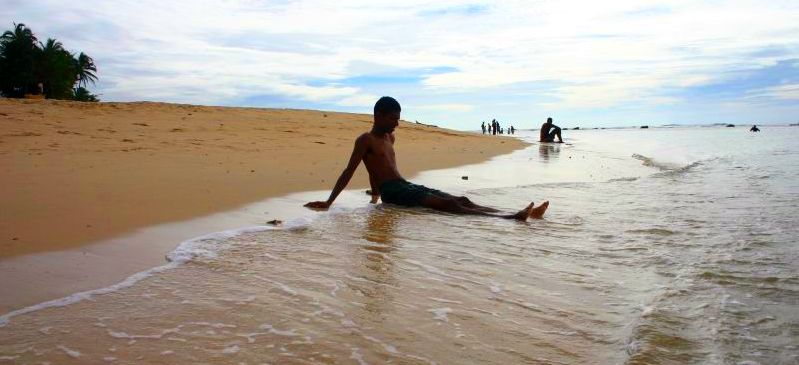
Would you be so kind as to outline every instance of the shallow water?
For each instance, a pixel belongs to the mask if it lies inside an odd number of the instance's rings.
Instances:
[[[545,220],[522,223],[482,217],[463,217],[384,205],[337,209],[287,224],[285,229],[258,228],[232,235],[211,236],[188,242],[171,255],[173,263],[97,293],[79,295],[0,318],[0,363],[266,363],[721,364],[797,364],[799,358],[799,264],[797,208],[799,204],[799,128],[773,127],[753,135],[740,128],[681,128],[669,129],[567,131],[571,145],[538,144],[484,164],[422,174],[413,180],[467,195],[480,203],[519,209],[531,200],[553,202]]]

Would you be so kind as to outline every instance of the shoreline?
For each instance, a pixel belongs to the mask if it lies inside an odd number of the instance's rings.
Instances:
[[[165,267],[172,264],[167,258],[183,244],[210,235],[261,228],[272,229],[280,226],[265,225],[261,219],[261,212],[268,212],[270,216],[279,218],[284,224],[294,220],[309,218],[322,213],[304,208],[301,203],[328,192],[324,191],[309,191],[289,194],[245,205],[230,211],[215,213],[182,221],[165,223],[143,228],[130,233],[71,249],[35,253],[0,260],[0,269],[3,279],[0,283],[0,293],[11,293],[15,295],[0,295],[0,317],[19,311],[53,302],[58,302],[88,292],[103,292],[108,288],[122,285],[135,276]],[[369,198],[360,190],[349,189],[342,192],[333,209],[353,208],[367,204]]]
[[[80,103],[48,100],[24,101],[0,99],[0,161],[4,167],[3,175],[11,187],[0,198],[5,207],[0,226],[3,235],[0,246],[0,312],[6,312],[92,288],[103,287],[164,262],[164,255],[183,241],[208,232],[209,219],[234,225],[261,225],[272,219],[287,219],[285,204],[293,195],[324,191],[312,199],[324,199],[347,159],[353,139],[371,126],[371,115],[305,110],[211,107],[155,103]],[[403,121],[398,129],[397,157],[406,176],[414,176],[423,171],[480,163],[527,146],[522,140],[448,130]],[[360,169],[347,188],[358,191],[369,186],[364,169]],[[256,211],[269,202],[285,206],[276,211]],[[360,194],[351,199],[365,199]]]

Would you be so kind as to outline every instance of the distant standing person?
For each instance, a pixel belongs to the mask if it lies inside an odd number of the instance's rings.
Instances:
[[[563,143],[561,132],[561,128],[553,124],[552,118],[550,116],[545,123],[541,126],[540,133],[540,142],[555,142],[555,137],[559,138],[558,139],[557,143]]]
[[[510,133],[511,135],[515,134],[515,129],[511,124],[510,129]]]
[[[492,123],[492,135],[497,135],[498,123],[495,118],[494,120],[493,118]]]
[[[750,128],[750,132],[758,132],[761,130],[755,125],[754,125]]]
[[[486,126],[485,122],[482,122],[481,126],[482,132],[482,134],[486,135]]]

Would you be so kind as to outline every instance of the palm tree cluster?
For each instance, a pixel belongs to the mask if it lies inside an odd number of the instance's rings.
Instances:
[[[27,94],[37,94],[42,93],[48,98],[77,100],[82,101],[98,101],[96,95],[91,94],[85,87],[90,83],[94,84],[97,79],[96,73],[97,69],[92,58],[82,52],[77,56],[64,48],[62,43],[49,37],[45,43],[40,42],[31,30],[23,24],[15,24],[13,30],[5,31],[0,38],[0,95],[7,97],[23,97]]]

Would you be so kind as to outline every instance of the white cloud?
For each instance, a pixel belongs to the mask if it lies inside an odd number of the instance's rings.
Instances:
[[[555,100],[546,105],[552,108],[604,108],[633,103],[676,102],[663,91],[715,82],[728,71],[772,65],[781,59],[799,58],[799,4],[795,1],[611,1],[595,2],[573,1],[543,2],[517,1],[406,1],[402,3],[374,1],[277,1],[145,0],[64,2],[60,0],[25,0],[0,9],[0,19],[27,23],[40,35],[60,38],[68,47],[92,54],[99,66],[100,90],[106,100],[158,99],[172,101],[214,103],[260,95],[273,94],[314,102],[329,102],[344,106],[369,106],[376,98],[361,85],[341,85],[343,79],[369,73],[369,69],[352,65],[375,65],[375,69],[418,69],[446,67],[454,71],[426,76],[419,92],[440,94],[474,92],[490,89],[496,93],[511,85],[546,83],[556,85],[540,94]],[[751,54],[767,46],[785,49],[787,54],[755,57]],[[795,89],[777,89],[770,96],[794,99]],[[466,111],[466,105],[437,100],[437,105]],[[470,15],[468,9],[480,10]]]
[[[338,101],[338,105],[349,106],[368,107],[372,107],[379,98],[379,96],[372,94],[360,94],[343,98]]]
[[[748,91],[749,95],[748,98],[761,98],[765,97],[770,98],[784,100],[795,100],[799,101],[799,84],[786,84],[777,86],[754,90]]]
[[[441,111],[464,112],[469,112],[474,110],[474,106],[469,104],[455,103],[451,103],[447,104],[439,104],[417,105],[412,106],[417,109],[424,110]]]

